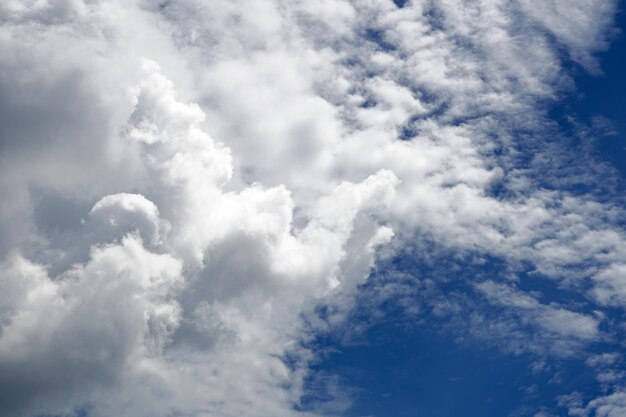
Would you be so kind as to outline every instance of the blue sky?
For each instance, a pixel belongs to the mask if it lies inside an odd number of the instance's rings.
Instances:
[[[350,416],[389,416],[470,417],[533,416],[540,412],[550,416],[570,416],[559,400],[562,396],[577,392],[588,398],[601,395],[604,390],[595,377],[595,371],[584,364],[588,354],[608,350],[624,351],[620,339],[590,347],[585,355],[566,359],[542,358],[533,355],[503,352],[497,340],[486,342],[474,339],[457,317],[435,317],[428,309],[411,314],[389,301],[377,305],[376,313],[369,313],[374,293],[382,291],[390,269],[418,276],[428,274],[429,266],[422,264],[415,253],[405,253],[390,265],[385,263],[370,279],[379,284],[368,283],[351,319],[339,334],[316,341],[319,348],[328,351],[314,369],[320,373],[336,375],[347,388],[345,394],[354,401],[343,415]],[[577,134],[582,124],[594,132],[591,145],[583,150],[610,164],[620,174],[613,194],[608,193],[602,196],[623,205],[626,174],[626,81],[622,75],[626,61],[626,40],[621,32],[626,26],[626,15],[620,10],[616,19],[617,32],[607,51],[597,53],[601,72],[590,74],[573,63],[571,69],[575,86],[549,107],[549,115],[558,123],[563,135],[572,137]],[[441,297],[453,297],[465,293],[470,300],[479,296],[468,292],[465,282],[483,277],[502,278],[505,261],[500,260],[468,268],[461,274],[454,272],[458,281],[450,283],[437,283]],[[540,292],[543,299],[561,302],[589,303],[585,299],[558,289],[546,277],[521,271],[521,285],[527,290]],[[351,326],[363,328],[354,340],[342,332],[350,333]],[[624,320],[623,311],[612,310],[616,321]],[[487,309],[486,316],[496,316],[501,312]],[[536,365],[539,360],[546,360],[543,369],[537,370]],[[463,261],[448,260],[465,268]],[[616,337],[623,338],[621,331]]]
[[[564,112],[573,113],[584,119],[588,119],[597,116],[606,117],[614,127],[616,135],[601,140],[597,147],[603,158],[609,161],[620,171],[622,179],[625,175],[624,134],[626,115],[623,104],[626,81],[619,75],[624,63],[625,40],[623,34],[617,34],[607,51],[598,55],[602,73],[594,75],[576,71],[575,81],[578,92],[556,108]],[[616,24],[622,32],[626,20],[622,9],[617,15]]]
[[[379,304],[375,314],[360,314],[355,312],[351,322],[346,323],[345,334],[319,340],[319,347],[328,351],[316,368],[319,372],[338,376],[346,388],[345,394],[355,401],[345,415],[352,416],[531,416],[542,410],[560,416],[568,415],[558,403],[559,397],[576,392],[592,397],[602,394],[602,389],[595,378],[595,372],[584,364],[586,356],[570,358],[553,358],[521,353],[507,352],[500,340],[481,340],[472,335],[463,318],[456,316],[437,317],[428,306],[421,307],[419,312],[411,314],[386,300]],[[502,262],[494,262],[472,268],[460,277],[456,272],[458,281],[440,284],[436,297],[451,298],[467,297],[467,303],[481,304],[480,296],[459,281],[479,279],[483,277],[497,278],[502,275]],[[563,303],[565,295],[541,281],[546,277],[524,276],[528,290],[541,291],[543,299],[553,299]],[[587,353],[600,353],[607,349],[621,350],[620,341],[592,346]],[[418,275],[428,274],[429,266],[411,263],[409,270],[401,266],[400,270]],[[501,310],[475,306],[490,320],[496,321]],[[375,295],[361,298],[357,311],[369,311]],[[435,298],[430,290],[428,295],[415,297],[414,305],[424,301],[422,297]],[[352,326],[363,328],[356,337],[350,334]],[[363,291],[381,291],[385,284],[380,283],[381,288],[368,288]],[[526,329],[524,337],[533,338],[532,329]],[[467,308],[462,314],[474,313],[473,308]],[[416,288],[415,293],[425,290]]]
[[[254,0],[171,0],[154,3],[140,0],[13,0],[0,3],[0,276],[0,416],[15,417],[620,417],[626,416],[626,260],[626,83],[622,74],[626,52],[626,18],[619,0]]]

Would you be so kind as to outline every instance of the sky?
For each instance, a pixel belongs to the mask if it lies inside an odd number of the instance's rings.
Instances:
[[[626,53],[624,4],[615,0],[229,0],[10,0],[0,3],[0,319],[0,415],[10,417],[626,417],[626,200],[626,121],[622,69]]]

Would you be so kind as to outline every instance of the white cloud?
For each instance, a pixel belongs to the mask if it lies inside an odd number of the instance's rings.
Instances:
[[[492,304],[506,308],[504,315],[495,320],[502,329],[495,334],[489,334],[489,329],[476,328],[474,331],[481,337],[505,337],[511,340],[501,342],[505,349],[511,349],[518,352],[531,351],[541,355],[548,353],[566,357],[579,355],[586,344],[599,340],[602,335],[599,329],[600,321],[596,317],[575,312],[554,304],[544,304],[532,295],[510,287],[504,284],[498,284],[491,281],[484,281],[475,286]],[[531,337],[524,341],[524,326],[534,326]]]
[[[108,228],[116,233],[118,238],[134,230],[139,231],[144,241],[150,243],[157,244],[160,238],[160,222],[158,209],[152,202],[137,194],[131,194],[121,193],[106,196],[99,200],[93,207],[89,213],[90,220],[96,223],[98,228]],[[99,236],[97,241],[100,242],[106,241],[104,237]]]
[[[622,306],[626,304],[626,265],[619,263],[615,263],[608,268],[603,270],[594,276],[593,278],[596,283],[593,294],[598,301],[604,305],[613,305]]]
[[[585,407],[574,407],[569,409],[570,415],[577,416],[609,417],[618,417],[622,415],[626,412],[626,394],[622,392],[616,392],[616,393],[598,398],[592,401]]]
[[[129,234],[120,244],[92,248],[90,261],[84,265],[78,265],[55,279],[48,277],[44,267],[32,263],[15,254],[2,266],[2,337],[0,341],[1,384],[3,388],[3,411],[11,415],[28,415],[71,411],[72,398],[83,402],[95,388],[118,383],[123,374],[135,372],[142,360],[159,354],[180,319],[181,308],[171,297],[173,291],[182,284],[181,263],[167,254],[159,255],[146,251],[138,237]]]
[[[580,0],[568,2],[564,2],[552,0],[548,1],[520,0],[520,4],[522,8],[531,18],[535,20],[556,37],[556,39],[567,47],[573,59],[592,70],[598,70],[598,65],[591,53],[608,48],[608,40],[613,33],[606,31],[606,27],[611,25],[616,11],[616,2],[606,2],[592,3]]]

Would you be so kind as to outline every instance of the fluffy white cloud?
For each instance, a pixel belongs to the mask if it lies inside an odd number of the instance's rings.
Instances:
[[[54,412],[69,412],[74,404],[72,400],[84,401],[92,391],[100,386],[116,385],[124,373],[135,372],[142,362],[159,354],[174,328],[179,324],[181,310],[178,303],[170,298],[171,292],[182,284],[181,262],[166,254],[159,255],[146,251],[137,236],[129,235],[118,244],[93,248],[88,264],[74,266],[60,277],[50,278],[42,266],[31,263],[19,255],[13,255],[2,267],[2,337],[0,341],[0,357],[3,412],[9,415],[32,415]]]
[[[626,304],[626,265],[617,262],[608,268],[603,270],[593,277],[596,282],[596,285],[593,291],[595,297],[601,304],[622,306]]]

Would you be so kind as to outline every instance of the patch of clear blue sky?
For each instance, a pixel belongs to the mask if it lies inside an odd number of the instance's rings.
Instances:
[[[407,417],[529,417],[542,410],[556,416],[567,416],[567,411],[557,405],[559,395],[581,392],[587,400],[602,394],[602,389],[595,379],[593,371],[584,364],[584,358],[591,354],[620,349],[619,342],[614,347],[600,342],[587,348],[587,355],[572,359],[546,358],[546,367],[540,371],[532,369],[539,359],[536,355],[526,354],[517,355],[504,353],[494,344],[473,340],[463,328],[463,321],[454,316],[438,318],[422,305],[419,314],[409,315],[392,300],[377,303],[376,308],[368,305],[377,290],[376,276],[365,286],[352,318],[342,334],[322,336],[311,345],[328,354],[313,368],[321,375],[336,375],[343,386],[348,387],[353,404],[344,416]],[[613,41],[609,50],[598,55],[603,73],[599,75],[587,74],[573,63],[570,69],[576,84],[576,91],[566,96],[550,109],[549,113],[567,139],[579,135],[583,125],[589,127],[592,143],[586,148],[593,156],[615,168],[621,184],[626,180],[626,47],[626,35],[622,33]],[[437,283],[437,295],[443,297],[460,297],[471,303],[472,297],[479,298],[462,280],[474,274],[499,280],[505,266],[501,260],[494,259],[481,265],[463,265],[464,272],[455,279],[443,279]],[[578,311],[590,312],[593,306],[585,303],[584,297],[558,289],[554,282],[522,271],[515,272],[525,275],[520,283],[520,289],[540,292],[542,302],[576,303]],[[392,270],[424,276],[434,272],[432,265],[407,253],[384,267]],[[354,336],[346,338],[351,326],[364,325],[368,328],[354,340]],[[497,318],[500,311],[484,306],[476,309],[487,317]],[[445,267],[461,262],[451,254],[438,257]],[[626,31],[626,17],[623,11],[618,15],[617,26]],[[613,320],[624,320],[623,311],[609,310]],[[316,403],[317,390],[312,388],[306,401]],[[423,303],[416,294],[415,303]],[[624,191],[622,185],[614,191]],[[380,275],[390,275],[388,269]],[[447,321],[460,320],[457,324]]]
[[[580,391],[588,400],[603,393],[601,387],[596,381],[594,371],[585,365],[584,360],[589,354],[618,350],[618,343],[596,343],[586,347],[586,355],[570,358],[547,357],[540,354],[521,354],[505,353],[509,335],[481,340],[473,336],[469,317],[476,314],[485,318],[487,323],[496,324],[501,320],[504,309],[488,305],[470,284],[487,279],[499,280],[509,271],[504,261],[467,254],[461,257],[434,245],[414,249],[382,266],[386,269],[364,285],[348,324],[337,332],[322,336],[310,346],[327,354],[313,369],[324,377],[335,375],[353,401],[353,406],[342,415],[352,417],[374,416],[379,417],[532,417],[540,410],[548,410],[558,417],[567,415],[565,410],[558,407],[558,397]],[[577,303],[578,311],[591,312],[591,306],[560,289],[551,281],[527,272],[523,266],[517,266],[521,290],[541,292],[540,301],[545,304],[558,300],[563,304]],[[314,379],[307,401],[310,405],[327,398],[324,385]],[[462,307],[460,313],[435,314],[436,305],[448,300]],[[407,298],[420,308],[418,313],[407,314]],[[529,339],[534,338],[532,326],[522,326],[515,331],[526,332]],[[380,295],[397,285],[404,287],[390,297]],[[394,277],[399,272],[412,276]],[[428,250],[428,258],[418,255]],[[353,329],[366,328],[364,333]]]

